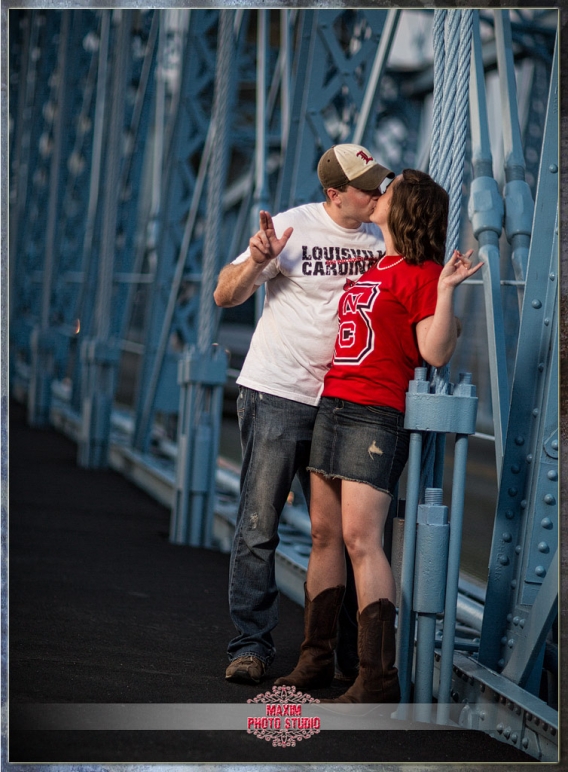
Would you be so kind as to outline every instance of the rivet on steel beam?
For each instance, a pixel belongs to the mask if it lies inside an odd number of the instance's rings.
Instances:
[[[528,747],[529,743],[529,741],[527,737],[524,737],[522,741],[522,745],[525,749]]]
[[[501,723],[499,723],[496,728],[497,732],[501,734],[504,730],[504,725]]]
[[[545,368],[545,367],[544,363],[539,363],[537,368],[539,372],[543,372]]]
[[[522,499],[524,500],[521,500],[520,505],[521,509],[526,509],[527,505],[527,503],[526,499]]]
[[[548,479],[555,481],[558,479],[558,475],[557,470],[549,470],[547,474]]]
[[[505,664],[505,661],[502,657],[497,663],[499,668],[503,668]]]
[[[517,733],[513,733],[511,736],[511,741],[516,744],[517,743],[518,737]]]
[[[507,510],[505,513],[505,515],[507,519],[513,519],[514,515],[514,514],[513,510]]]
[[[515,579],[513,579],[510,584],[511,588],[516,588],[517,584],[517,580]]]
[[[513,623],[514,625],[518,625],[519,623],[519,617],[517,616],[516,615],[513,619]]]
[[[550,164],[549,167],[549,171],[552,173],[557,173],[558,171],[558,166],[555,164]]]
[[[528,454],[526,457],[526,459],[527,463],[531,463],[533,459],[533,455],[532,454]]]
[[[517,446],[521,446],[524,444],[525,440],[525,438],[521,435],[520,435],[515,438],[515,443]]]
[[[540,309],[542,306],[542,302],[538,299],[534,299],[531,303],[532,307],[535,309]]]
[[[542,566],[540,565],[535,568],[534,573],[538,576],[543,578],[546,574],[546,569]]]
[[[518,493],[518,489],[514,487],[510,487],[508,490],[508,495],[511,497],[515,497]]]
[[[536,417],[539,415],[539,412],[538,408],[534,408],[536,409],[533,409],[532,414],[535,418]],[[545,319],[545,323],[546,325],[546,321]]]
[[[513,464],[511,467],[511,472],[514,474],[518,474],[520,471],[520,466],[517,464]]]
[[[553,281],[556,279],[556,274],[552,272],[549,274],[549,278],[552,282]]]
[[[519,622],[520,627],[523,628],[525,624],[526,620],[523,618],[521,618]]]
[[[499,559],[500,564],[504,566],[510,565],[509,564],[509,558],[505,555],[501,555]]]
[[[546,517],[541,520],[541,527],[546,529],[548,530],[552,529],[553,525],[553,524],[550,518]]]
[[[507,643],[507,636],[503,636],[501,639],[501,644],[504,645]]]
[[[549,326],[550,324],[550,320],[549,318],[545,318],[543,321],[545,326]]]
[[[511,638],[511,639],[508,640],[507,644],[509,648],[513,648],[515,643],[515,640]]]
[[[518,555],[520,554],[522,549],[521,545],[516,545],[515,549],[515,553]]]
[[[508,543],[512,541],[512,535],[508,532],[504,532],[502,537],[504,542],[506,542]]]
[[[555,497],[551,494],[546,494],[544,497],[545,504],[552,505],[556,503],[556,501]]]
[[[538,544],[538,551],[545,554],[549,552],[550,548],[547,542],[543,541]]]

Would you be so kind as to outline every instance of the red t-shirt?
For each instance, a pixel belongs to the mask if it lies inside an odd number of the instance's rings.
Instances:
[[[399,257],[387,256],[381,261],[382,271],[375,267],[368,270],[359,281],[342,295],[339,304],[339,325],[332,365],[325,378],[323,396],[336,397],[360,404],[390,406],[404,413],[408,382],[414,377],[414,370],[422,364],[415,333],[416,323],[435,313],[438,280],[442,267],[429,259],[419,266],[407,264],[404,260],[394,266]]]

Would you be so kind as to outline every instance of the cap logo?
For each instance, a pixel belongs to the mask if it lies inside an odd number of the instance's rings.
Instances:
[[[361,151],[357,152],[356,157],[360,157],[364,160],[366,164],[374,160],[372,157],[367,155],[364,151],[360,150]]]

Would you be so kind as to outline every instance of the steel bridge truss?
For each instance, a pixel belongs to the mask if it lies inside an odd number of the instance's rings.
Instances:
[[[244,249],[262,207],[278,211],[322,197],[315,168],[321,152],[335,142],[361,142],[396,172],[407,166],[427,168],[433,71],[429,64],[406,69],[390,64],[396,36],[407,14],[427,23],[433,12],[361,9],[309,10],[36,10],[9,10],[10,382],[12,395],[27,400],[30,424],[54,423],[78,438],[78,462],[91,469],[113,463],[172,506],[171,539],[183,543],[217,545],[232,514],[217,488],[236,485],[226,470],[215,469],[227,358],[216,342],[220,315],[209,300],[217,270]],[[520,10],[475,15],[472,53],[470,119],[461,238],[466,247],[476,245],[486,264],[482,278],[463,291],[459,316],[482,319],[486,338],[480,347],[480,327],[465,331],[453,365],[479,376],[477,430],[494,435],[499,491],[482,621],[467,642],[452,647],[450,715],[456,724],[486,731],[542,760],[554,760],[557,751],[558,421],[558,175],[556,19],[548,12]],[[487,92],[492,77],[501,86],[503,169],[494,175]],[[310,544],[307,518],[295,512],[290,517],[305,535],[297,539],[300,571],[304,571]],[[178,461],[173,477],[153,452],[158,445]],[[435,649],[433,695],[437,697],[443,656]],[[424,23],[412,44],[424,45]]]

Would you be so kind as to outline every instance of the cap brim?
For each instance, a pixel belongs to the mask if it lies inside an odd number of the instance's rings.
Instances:
[[[350,180],[348,184],[363,191],[369,192],[374,191],[379,188],[382,182],[388,177],[394,177],[395,176],[393,172],[379,164],[376,164],[353,180]]]

